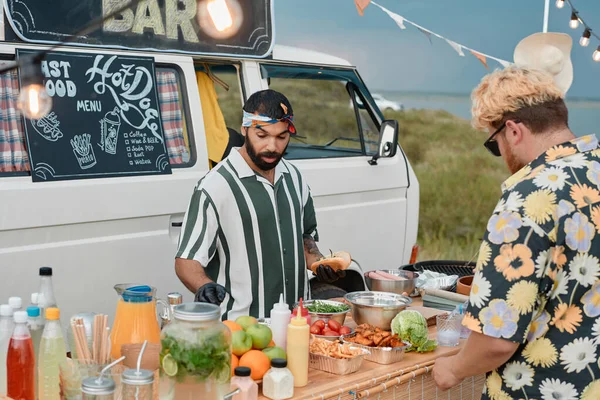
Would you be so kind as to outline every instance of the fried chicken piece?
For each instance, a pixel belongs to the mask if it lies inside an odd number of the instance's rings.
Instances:
[[[380,346],[380,343],[385,339],[391,336],[391,333],[386,331],[381,331],[380,329],[380,331],[374,334],[373,341],[376,346]]]
[[[391,347],[390,344],[392,340],[392,336],[387,336],[379,343],[378,347]]]
[[[374,343],[373,342],[372,338],[368,337],[364,337],[363,335],[359,334],[357,334],[354,339],[355,339],[355,343],[360,344],[366,346],[373,346]]]
[[[394,337],[391,339],[390,346],[391,347],[395,348],[399,347],[403,347],[404,345],[404,344],[398,337]]]

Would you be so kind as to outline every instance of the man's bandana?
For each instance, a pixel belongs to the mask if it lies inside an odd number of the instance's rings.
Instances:
[[[293,121],[293,115],[287,113],[287,108],[284,104],[280,104],[286,114],[282,118],[278,119],[274,119],[268,116],[261,114],[254,114],[243,111],[243,116],[242,127],[255,127],[259,128],[263,126],[268,126],[280,122],[287,122],[289,125],[288,129],[291,135],[296,134],[296,130]]]

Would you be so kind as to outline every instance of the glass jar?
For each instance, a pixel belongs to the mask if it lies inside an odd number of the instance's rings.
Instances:
[[[145,370],[128,369],[123,372],[121,377],[122,393],[122,400],[153,400],[153,391],[154,375],[151,371]]]
[[[191,399],[221,400],[230,390],[231,368],[231,332],[220,320],[221,312],[218,306],[206,303],[184,303],[174,307],[173,319],[162,331],[161,336],[162,350],[160,356],[161,366],[160,375],[159,398],[172,400]]]
[[[82,392],[82,400],[113,400],[116,387],[115,383],[112,379],[104,377],[90,377],[83,379],[81,388]]]

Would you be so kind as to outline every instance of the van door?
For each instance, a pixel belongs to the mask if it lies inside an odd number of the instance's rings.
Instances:
[[[398,151],[393,158],[379,159],[376,165],[369,164],[378,147],[380,125],[383,119],[376,107],[366,87],[355,70],[350,68],[313,66],[292,66],[288,64],[262,63],[260,69],[261,77],[269,82],[269,87],[286,95],[293,106],[297,136],[292,138],[285,157],[299,167],[311,188],[317,211],[319,238],[319,246],[322,252],[346,250],[367,270],[386,268],[396,268],[408,261],[410,252],[406,247],[408,238],[411,249],[416,239],[416,216],[408,217],[409,188],[414,176],[402,151]],[[414,188],[418,191],[418,186],[414,178]]]
[[[89,311],[113,315],[117,299],[113,286],[118,283],[133,282],[157,286],[159,297],[165,297],[168,291],[179,291],[189,300],[189,295],[174,273],[174,260],[181,222],[196,182],[208,171],[208,165],[200,103],[191,57],[169,55],[155,55],[156,77],[163,127],[172,171],[171,175],[134,176],[94,179],[81,179],[32,183],[21,116],[15,111],[18,81],[15,71],[0,75],[0,196],[2,207],[0,222],[0,301],[4,303],[9,296],[21,296],[28,305],[31,292],[38,292],[38,269],[41,265],[54,267],[54,289],[63,317],[63,324],[75,313]],[[2,45],[0,51],[14,58],[14,47]],[[101,119],[107,110],[85,117]],[[81,132],[63,132],[66,139]],[[118,54],[99,49],[95,52]]]

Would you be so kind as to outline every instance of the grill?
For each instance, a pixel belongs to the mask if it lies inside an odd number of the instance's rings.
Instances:
[[[460,277],[474,275],[475,262],[471,262],[454,260],[431,260],[429,261],[423,261],[412,264],[401,266],[400,269],[409,271],[422,272],[426,270],[451,275],[457,275]],[[456,291],[456,283],[450,288],[448,290],[454,292]]]

